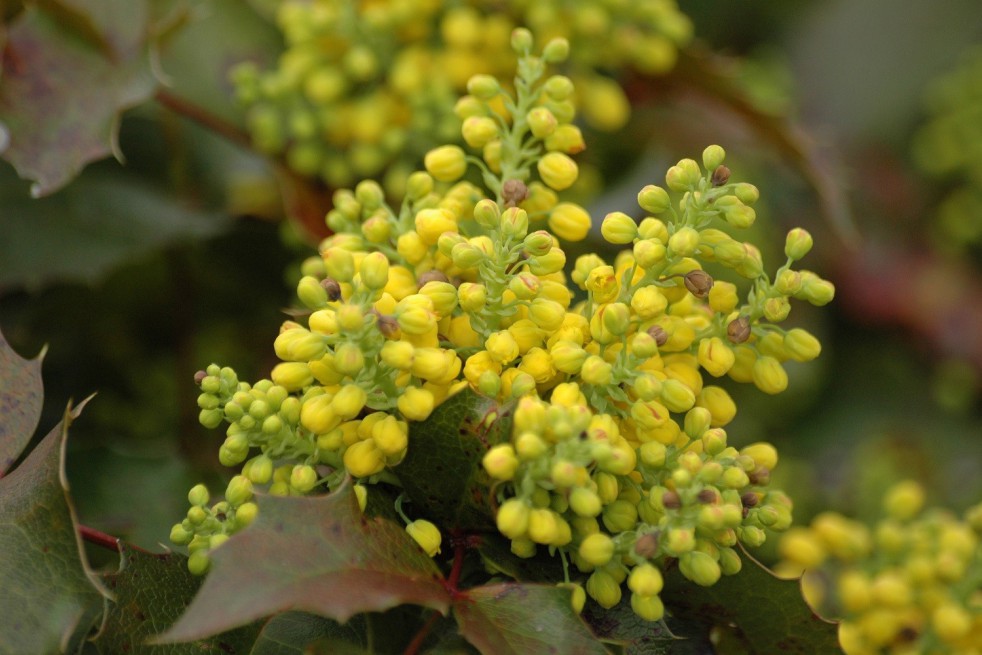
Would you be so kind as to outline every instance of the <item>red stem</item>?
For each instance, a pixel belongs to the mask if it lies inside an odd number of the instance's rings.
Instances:
[[[164,89],[159,89],[154,97],[160,104],[177,113],[184,116],[222,136],[230,141],[247,149],[251,149],[251,140],[248,134],[235,125],[191,102]]]
[[[444,584],[445,588],[450,592],[451,596],[455,598],[461,593],[458,587],[464,558],[468,544],[468,538],[461,533],[455,532],[451,538],[451,543],[454,549],[454,557],[450,573]]]
[[[406,648],[403,655],[416,655],[427,637],[441,616],[439,612],[434,611],[426,622],[417,633],[410,644]]]
[[[119,552],[119,539],[107,534],[84,525],[78,525],[78,531],[83,540],[98,546],[111,550],[115,552]]]

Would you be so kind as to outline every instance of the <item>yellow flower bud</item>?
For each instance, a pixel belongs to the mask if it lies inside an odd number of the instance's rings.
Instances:
[[[537,138],[543,139],[551,135],[557,128],[558,122],[554,114],[548,109],[544,107],[535,107],[526,114],[526,119],[533,135]]]
[[[655,596],[660,593],[663,587],[663,578],[660,570],[652,564],[646,562],[634,567],[629,575],[627,580],[628,588],[636,594],[643,596]]]
[[[783,340],[784,347],[789,355],[796,361],[804,362],[813,360],[821,353],[821,345],[817,338],[816,338],[805,330],[800,328],[793,328],[786,333]]]
[[[457,223],[452,212],[446,209],[434,208],[420,209],[414,220],[416,231],[424,244],[429,246],[436,244],[441,235],[446,232],[458,233]]]
[[[519,464],[519,461],[515,454],[514,449],[510,444],[500,444],[490,448],[483,458],[482,463],[485,469],[491,477],[500,480],[512,480]]]
[[[710,555],[701,551],[691,551],[681,555],[679,559],[679,570],[685,577],[702,586],[711,586],[718,581],[722,573],[718,562]]]
[[[696,253],[699,245],[699,232],[690,227],[682,227],[671,236],[668,241],[668,247],[674,254],[683,257],[687,257]]]
[[[429,417],[434,408],[434,395],[428,390],[410,386],[403,391],[397,402],[397,406],[401,414],[408,420],[422,421]]]
[[[326,394],[310,398],[303,402],[300,417],[300,422],[303,427],[314,434],[326,434],[338,426],[342,420],[336,413],[332,405],[332,397]]]
[[[698,361],[700,366],[709,373],[715,377],[720,377],[726,374],[735,362],[735,356],[732,350],[718,337],[711,337],[700,342],[698,350]]]
[[[424,164],[428,173],[438,180],[446,182],[452,182],[462,177],[466,170],[467,165],[464,151],[457,146],[447,145],[430,150],[425,156]]]
[[[533,542],[545,545],[554,543],[560,535],[560,530],[559,523],[561,520],[557,514],[550,509],[532,508],[529,513],[528,536]]]
[[[510,498],[499,506],[496,518],[496,524],[500,533],[511,539],[517,539],[525,535],[528,529],[530,510],[529,506],[523,501],[517,498]]]
[[[735,309],[739,301],[736,286],[729,282],[716,280],[709,292],[708,297],[710,308],[714,311],[721,314],[728,314]]]
[[[433,310],[441,317],[450,316],[457,305],[458,299],[458,290],[451,284],[447,282],[435,281],[429,281],[419,289],[419,293],[429,298],[432,302]]]
[[[389,266],[389,262],[385,255],[379,252],[375,252],[365,256],[361,263],[360,270],[360,275],[362,283],[368,288],[372,290],[379,290],[384,288],[388,282]]]
[[[906,521],[915,517],[923,508],[925,496],[923,488],[916,481],[906,480],[895,485],[888,489],[883,500],[884,509],[890,517],[902,521]]]
[[[612,366],[601,357],[596,355],[592,355],[587,357],[582,366],[580,372],[580,377],[585,383],[593,385],[603,385],[610,384],[612,380]]]
[[[578,168],[575,162],[566,154],[558,152],[548,152],[537,162],[537,169],[543,182],[555,190],[562,190],[568,188],[575,182],[578,175]]]
[[[620,585],[609,573],[604,570],[597,570],[592,573],[588,579],[586,585],[586,593],[605,609],[610,609],[619,603],[621,599],[622,593]]]
[[[371,439],[354,443],[345,450],[343,457],[345,467],[350,474],[356,478],[367,477],[380,472],[384,469],[385,463],[384,455]]]
[[[492,118],[484,116],[469,116],[464,121],[461,130],[462,135],[466,143],[473,148],[482,148],[489,142],[498,137],[499,133],[497,124]]]
[[[506,364],[518,357],[520,353],[519,347],[512,334],[506,330],[502,330],[492,334],[485,342],[485,347],[487,351],[494,360],[501,363]]]
[[[795,228],[790,230],[786,238],[785,251],[786,256],[793,261],[801,260],[811,249],[813,245],[813,240],[810,234],[805,230],[801,228]]]
[[[441,552],[441,544],[442,538],[438,528],[432,523],[426,520],[419,519],[409,523],[406,527],[406,531],[428,556],[432,557]]]
[[[556,151],[571,154],[575,154],[583,151],[586,147],[582,134],[579,128],[572,124],[563,124],[556,127],[551,134],[546,137],[545,142],[546,149],[550,151]]]
[[[609,242],[615,244],[625,244],[630,243],[637,237],[637,225],[631,217],[621,212],[611,212],[606,215],[601,226],[601,231],[604,238]]]
[[[313,376],[309,364],[298,362],[285,362],[276,365],[273,369],[270,376],[272,381],[276,384],[285,388],[289,391],[298,391],[310,385],[313,381]]]
[[[613,541],[610,536],[604,533],[597,532],[589,535],[582,541],[578,551],[579,556],[585,561],[594,566],[602,566],[611,561],[615,551],[615,546]]]
[[[331,408],[340,420],[347,420],[356,417],[362,410],[367,400],[367,394],[362,388],[354,384],[347,384],[341,388],[331,401]]]
[[[566,314],[565,308],[560,303],[543,298],[537,298],[531,302],[529,309],[529,318],[533,322],[540,328],[549,332],[555,332],[562,324]]]
[[[398,457],[404,453],[408,443],[407,423],[398,420],[393,416],[389,415],[376,423],[372,428],[371,440],[382,454],[389,457]]]
[[[549,228],[555,235],[564,240],[573,242],[583,240],[589,232],[591,225],[591,219],[589,214],[582,206],[572,203],[564,202],[556,205],[549,214],[548,222]]]
[[[787,374],[779,361],[773,357],[767,356],[761,356],[754,362],[752,370],[752,378],[755,385],[762,391],[769,394],[776,394],[785,390],[788,385],[788,379]]]

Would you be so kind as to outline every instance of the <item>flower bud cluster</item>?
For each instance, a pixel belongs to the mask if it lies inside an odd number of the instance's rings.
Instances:
[[[489,81],[508,76],[515,63],[514,47],[527,49],[531,42],[512,44],[511,33],[519,25],[527,25],[541,42],[566,37],[579,45],[567,69],[580,86],[587,122],[602,130],[620,129],[629,116],[629,104],[619,83],[599,71],[620,71],[631,67],[648,74],[661,74],[673,68],[678,49],[691,39],[692,25],[673,0],[639,0],[630,4],[585,0],[570,8],[558,0],[530,3],[518,0],[491,4],[482,2],[440,3],[411,0],[385,0],[381,2],[349,2],[345,0],[287,0],[280,4],[276,18],[287,46],[275,70],[262,71],[253,63],[242,64],[232,73],[239,99],[247,108],[247,125],[257,147],[263,152],[283,156],[290,167],[302,175],[320,178],[332,186],[348,186],[360,177],[378,176],[395,162],[388,181],[401,190],[406,171],[422,153],[439,143],[454,140],[461,120],[450,111],[455,95],[465,89],[475,74]],[[559,44],[542,52],[547,62],[566,59],[566,53]],[[568,82],[557,82],[553,91],[568,98],[573,91]],[[493,96],[495,83],[474,90]]]
[[[883,499],[884,516],[872,527],[830,511],[818,515],[809,526],[793,528],[780,538],[779,549],[782,559],[777,571],[796,577],[804,572],[803,587],[810,603],[828,617],[841,617],[839,636],[844,651],[850,655],[882,653],[971,653],[982,649],[982,551],[979,546],[982,529],[982,504],[972,507],[961,520],[947,511],[932,509],[923,511],[925,491],[914,481],[902,481],[888,490]]]
[[[494,483],[495,523],[521,558],[543,547],[562,556],[575,604],[588,595],[607,608],[619,602],[626,581],[635,613],[651,621],[662,617],[660,568],[672,557],[687,578],[706,586],[741,567],[735,545],[759,546],[771,530],[786,530],[791,523],[791,500],[768,486],[778,453],[766,442],[735,449],[724,429],[737,413],[734,401],[714,379],[726,376],[776,394],[788,385],[782,362],[816,358],[820,343],[805,330],[780,328],[794,298],[822,305],[832,299],[833,286],[812,273],[791,268],[813,245],[807,231],[792,229],[785,243],[786,263],[770,278],[757,248],[730,235],[754,222],[757,187],[732,180],[722,147],[705,149],[701,164],[685,158],[667,171],[666,187],[647,185],[637,196],[643,219],[613,211],[598,226],[606,241],[627,247],[610,264],[594,254],[580,256],[569,268],[562,243],[585,238],[594,222],[586,209],[558,198],[578,177],[572,154],[581,148],[567,78],[546,74],[546,64],[567,56],[568,43],[555,39],[533,56],[530,31],[517,28],[510,39],[520,59],[512,93],[486,74],[473,76],[458,107],[467,148],[447,144],[427,152],[424,170],[408,176],[399,211],[388,205],[378,183],[368,181],[337,193],[326,223],[336,233],[321,244],[319,257],[307,262],[296,293],[309,312],[305,319],[285,323],[273,346],[281,362],[267,380],[248,387],[225,369],[209,369],[201,379],[205,425],[227,420],[244,447],[232,448],[239,463],[253,455],[314,472],[271,483],[278,493],[307,493],[320,482],[332,486],[347,473],[368,483],[387,478],[406,453],[409,429],[453,393],[467,385],[487,396],[515,404],[511,438],[490,447],[481,464]],[[430,554],[437,552],[441,527],[405,518],[414,539]],[[289,401],[291,412],[274,439],[243,416],[263,425]],[[714,279],[702,263],[715,262],[750,290],[742,301],[735,282]],[[569,561],[585,579],[585,590],[570,578]],[[483,187],[462,179],[469,169],[478,170]],[[242,473],[258,485],[270,481],[255,478],[248,459]]]
[[[191,572],[197,575],[205,574],[210,566],[210,551],[224,543],[229,536],[249,525],[257,516],[257,507],[253,500],[253,483],[244,475],[236,475],[229,483],[226,489],[224,500],[211,504],[211,496],[204,484],[198,484],[189,491],[188,498],[190,506],[185,519],[171,527],[170,540],[175,544],[187,546],[189,552],[188,567]]]

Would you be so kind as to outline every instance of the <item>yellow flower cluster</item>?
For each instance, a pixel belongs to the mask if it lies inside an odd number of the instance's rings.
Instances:
[[[982,653],[982,556],[978,541],[982,528],[982,504],[971,508],[962,521],[947,511],[934,510],[922,511],[925,493],[919,484],[906,480],[888,490],[883,501],[884,516],[873,528],[830,511],[818,515],[808,527],[795,527],[782,536],[778,547],[783,560],[778,567],[779,573],[796,576],[804,572],[803,587],[811,604],[828,617],[842,617],[839,632],[841,646],[850,655],[937,653]]]
[[[626,247],[610,264],[595,253],[581,256],[568,268],[562,242],[585,239],[594,224],[588,211],[557,196],[577,181],[578,167],[570,155],[583,148],[571,102],[573,83],[563,75],[547,75],[545,66],[565,60],[569,44],[556,38],[534,57],[531,32],[519,28],[510,37],[519,60],[513,95],[489,75],[473,76],[458,106],[466,148],[448,144],[429,151],[424,170],[407,177],[405,198],[397,211],[387,204],[379,184],[369,181],[338,192],[326,222],[336,233],[321,244],[319,256],[307,261],[296,293],[309,312],[304,321],[287,321],[273,344],[280,362],[268,379],[250,386],[218,366],[201,373],[203,424],[230,423],[222,461],[245,464],[242,476],[279,494],[302,494],[350,474],[366,483],[387,479],[406,454],[409,429],[465,385],[502,403],[515,403],[511,438],[490,448],[481,463],[493,482],[496,524],[518,557],[530,557],[541,545],[561,554],[574,599],[586,597],[568,563],[586,576],[585,592],[606,608],[620,601],[625,580],[637,615],[652,621],[662,617],[660,565],[675,557],[684,576],[705,586],[742,567],[735,545],[760,546],[769,531],[788,529],[792,505],[785,494],[768,488],[778,453],[766,442],[735,449],[724,429],[737,412],[729,393],[711,381],[726,376],[776,394],[789,384],[783,362],[811,360],[820,353],[819,341],[802,329],[783,329],[792,297],[821,306],[832,299],[834,287],[813,273],[791,268],[812,248],[811,236],[799,228],[787,234],[785,264],[769,277],[756,247],[729,234],[754,223],[758,190],[748,183],[732,182],[720,146],[706,147],[701,164],[685,158],[669,169],[662,186],[648,185],[637,195],[642,219],[612,211],[599,225],[604,240]],[[439,549],[439,526],[406,518],[411,534],[429,553]],[[710,261],[738,282],[716,281],[703,264]],[[482,186],[464,179],[469,170],[477,170]],[[742,302],[737,282],[750,287]]]
[[[291,168],[304,175],[319,177],[332,186],[349,185],[361,177],[376,176],[396,160],[413,167],[419,156],[435,144],[456,139],[460,121],[449,111],[455,97],[475,74],[506,78],[514,68],[515,56],[509,45],[513,28],[526,24],[541,42],[564,36],[578,45],[567,71],[580,87],[586,121],[603,130],[619,129],[628,119],[629,105],[619,83],[599,71],[624,71],[628,66],[651,75],[672,69],[678,49],[691,39],[691,24],[672,0],[640,0],[631,3],[539,1],[441,3],[430,0],[349,1],[345,0],[285,0],[276,15],[287,45],[276,70],[261,73],[253,63],[238,67],[233,76],[240,100],[248,108],[247,121],[256,146],[264,152],[284,155]],[[398,165],[389,175],[387,185],[401,189],[408,170]]]

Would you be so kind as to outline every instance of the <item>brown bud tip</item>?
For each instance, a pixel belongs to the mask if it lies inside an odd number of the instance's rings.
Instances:
[[[767,485],[770,481],[770,469],[761,467],[753,471],[748,474],[748,478],[751,484],[756,485]]]
[[[435,269],[422,273],[418,278],[418,285],[421,287],[431,281],[444,282],[449,282],[448,277],[441,271]]]
[[[721,164],[714,171],[711,177],[712,186],[717,187],[725,185],[728,181],[731,173],[729,168]]]
[[[662,504],[667,509],[679,509],[681,506],[681,499],[677,493],[673,491],[666,491],[662,497]]]
[[[745,492],[741,497],[741,502],[743,506],[748,508],[756,506],[759,502],[759,498],[757,494],[753,492]]]
[[[327,293],[328,299],[331,301],[337,301],[341,296],[341,288],[339,283],[335,280],[331,278],[326,278],[321,281],[321,285]]]
[[[515,207],[528,197],[528,188],[522,180],[514,179],[507,179],[502,186],[502,197],[506,208]]]
[[[400,327],[395,317],[389,315],[379,314],[377,316],[377,325],[380,332],[387,338],[394,338],[398,336],[400,332]]]
[[[707,504],[715,504],[719,498],[715,490],[709,489],[703,489],[697,494],[697,498],[700,503]]]
[[[727,336],[730,341],[737,344],[746,342],[749,338],[751,334],[751,328],[749,318],[745,316],[740,316],[728,323],[727,330]]]
[[[707,273],[701,270],[695,270],[685,274],[684,279],[685,286],[692,294],[698,298],[705,298],[709,293],[713,286],[714,282],[713,278]]]
[[[194,375],[194,380],[195,384],[200,386],[203,380],[207,375],[206,371],[202,370],[198,370]]]
[[[669,336],[665,330],[661,327],[656,325],[651,327],[647,330],[648,334],[655,340],[657,346],[663,346],[668,340]]]
[[[659,538],[657,534],[653,533],[649,533],[639,536],[635,543],[634,548],[635,553],[639,556],[646,559],[652,558],[658,554],[659,544]]]

